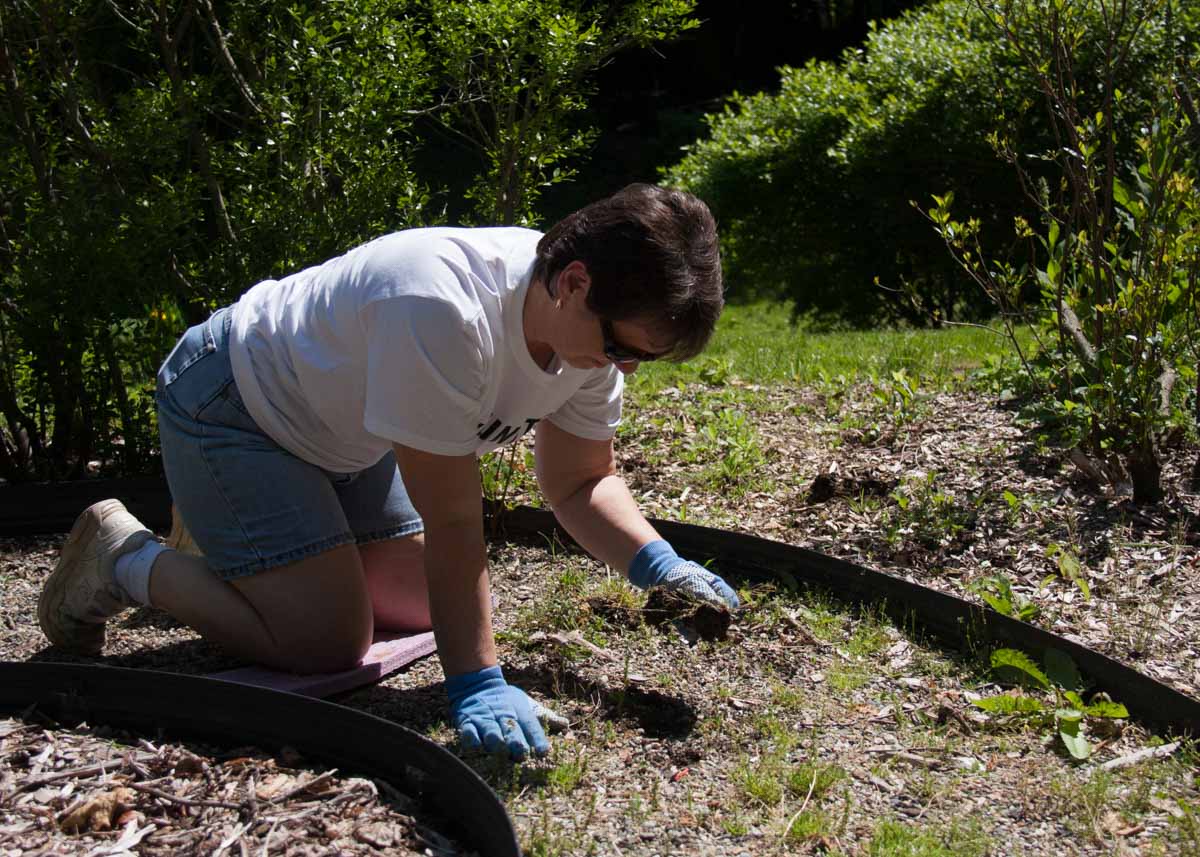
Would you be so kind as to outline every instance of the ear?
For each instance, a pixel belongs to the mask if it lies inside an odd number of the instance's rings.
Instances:
[[[581,261],[574,260],[560,270],[557,279],[557,297],[563,301],[571,297],[581,297],[585,298],[590,288],[590,276],[585,264]]]

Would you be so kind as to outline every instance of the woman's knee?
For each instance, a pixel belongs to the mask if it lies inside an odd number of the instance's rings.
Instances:
[[[234,581],[235,585],[255,608],[272,640],[271,665],[297,672],[329,672],[352,668],[361,660],[371,643],[374,627],[371,603],[362,566],[354,546],[348,545],[292,564]]]

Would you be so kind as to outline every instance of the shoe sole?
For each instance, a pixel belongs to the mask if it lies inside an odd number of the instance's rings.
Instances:
[[[44,634],[56,646],[76,653],[94,655],[102,651],[104,639],[104,624],[99,623],[100,639],[98,646],[81,645],[58,636],[51,618],[56,608],[63,603],[72,570],[76,566],[83,546],[96,536],[104,517],[101,513],[102,504],[96,504],[84,511],[76,520],[68,536],[55,568],[44,584],[38,603],[38,619]]]

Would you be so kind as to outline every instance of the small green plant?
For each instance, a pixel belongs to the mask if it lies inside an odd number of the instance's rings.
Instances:
[[[1047,548],[1046,553],[1047,558],[1055,562],[1061,577],[1075,584],[1081,592],[1085,600],[1090,600],[1091,596],[1090,587],[1079,559],[1069,547],[1052,542]]]
[[[1176,804],[1179,810],[1179,815],[1171,813],[1172,826],[1184,847],[1185,853],[1200,854],[1200,809],[1195,802],[1177,799]]]
[[[546,772],[546,784],[552,794],[566,795],[572,793],[581,785],[588,771],[588,762],[585,750],[582,746],[577,746],[569,758],[556,760],[556,764]]]
[[[879,381],[872,392],[882,409],[891,417],[893,423],[898,426],[909,425],[916,418],[918,410],[917,392],[920,386],[919,376],[909,376],[903,367],[891,372],[890,378]]]
[[[1036,617],[1041,609],[1027,599],[1015,593],[1007,576],[1003,574],[996,574],[971,583],[969,589],[979,595],[990,607],[1003,615],[1025,621],[1029,621]]]
[[[1002,648],[991,652],[991,669],[1000,678],[1030,690],[1041,691],[1037,696],[1007,693],[984,697],[974,701],[975,706],[1002,720],[1016,720],[1040,728],[1054,728],[1067,751],[1077,760],[1085,760],[1091,755],[1091,746],[1084,733],[1085,721],[1097,719],[1121,719],[1129,717],[1126,707],[1099,694],[1086,703],[1080,694],[1085,684],[1073,660],[1067,654],[1055,649],[1047,649],[1044,658],[1044,672],[1026,654],[1014,649]]]
[[[741,814],[737,814],[732,816],[727,816],[722,819],[721,825],[723,830],[731,836],[744,836],[749,832],[750,826],[745,817]]]
[[[1021,516],[1023,505],[1022,500],[1010,491],[1006,490],[1002,493],[1002,497],[1006,504],[1008,509],[1007,516],[1010,524],[1015,524],[1019,522]]]
[[[931,549],[948,543],[971,523],[973,513],[971,509],[957,500],[953,495],[939,489],[937,484],[938,478],[934,471],[912,479],[891,495],[897,506],[897,513],[889,522],[887,533],[890,541],[900,541],[907,537]]]
[[[910,827],[898,822],[884,821],[877,826],[873,834],[867,854],[871,857],[982,857],[992,852],[992,843],[975,818],[964,821],[956,820],[947,827],[938,828],[926,827]]]
[[[723,407],[710,414],[700,433],[704,457],[712,462],[707,469],[708,480],[716,485],[734,489],[739,489],[766,459],[755,430],[743,412]]]
[[[535,502],[539,495],[535,475],[534,457],[528,443],[518,441],[482,456],[479,461],[481,487],[484,498],[504,508],[512,507],[516,495],[526,496]]]

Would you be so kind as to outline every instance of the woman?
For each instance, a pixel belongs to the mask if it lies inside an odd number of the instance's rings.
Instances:
[[[738,597],[719,577],[679,557],[642,516],[614,465],[612,439],[620,417],[623,376],[650,359],[692,357],[706,346],[724,303],[715,226],[706,205],[690,195],[647,185],[632,185],[567,217],[544,235],[520,228],[418,229],[394,233],[279,281],[265,281],[185,334],[159,371],[157,396],[163,462],[174,500],[204,557],[168,550],[115,499],[96,504],[78,518],[38,602],[41,626],[53,644],[79,652],[100,652],[106,619],[134,603],[152,604],[242,657],[282,670],[317,672],[349,668],[363,656],[375,630],[434,630],[455,725],[464,744],[521,757],[550,749],[529,697],[504,681],[494,648],[477,456],[518,439],[536,425],[535,454],[540,489],[562,525],[586,550],[642,587],[665,585],[733,608]]]

